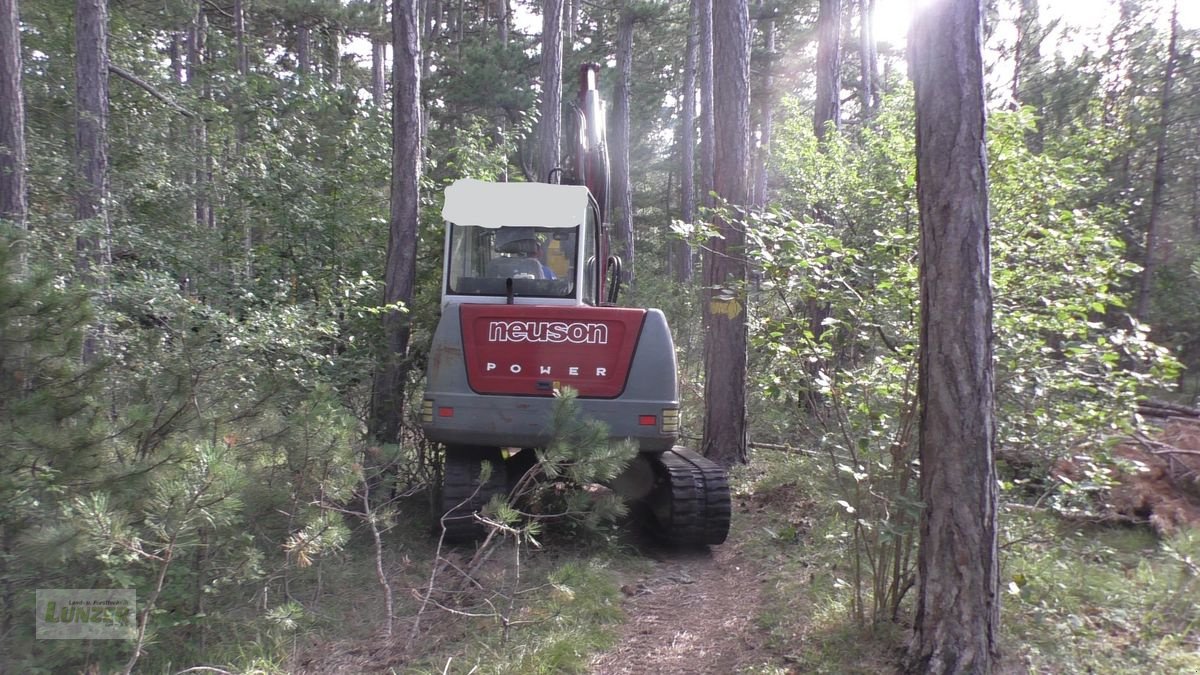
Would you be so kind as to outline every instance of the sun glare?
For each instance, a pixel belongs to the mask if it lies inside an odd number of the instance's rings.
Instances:
[[[1117,20],[1118,8],[1117,0],[1040,0],[1040,15],[1043,23],[1057,19],[1083,31],[1110,31]],[[879,42],[899,47],[905,44],[914,8],[943,0],[877,0],[874,15],[874,29],[876,38]],[[1185,29],[1200,27],[1200,3],[1193,0],[1182,0],[1178,5],[1178,20]],[[1002,2],[1000,22],[1011,24],[1015,21],[1014,9]],[[1171,0],[1160,0],[1160,10],[1164,23],[1169,15]],[[1076,37],[1085,41],[1088,37]],[[1069,46],[1067,51],[1073,51]]]

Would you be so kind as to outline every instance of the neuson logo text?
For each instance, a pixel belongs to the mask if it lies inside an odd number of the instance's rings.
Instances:
[[[566,322],[558,321],[492,321],[489,326],[489,342],[525,342],[548,343],[593,344],[608,344],[608,325],[600,323]]]

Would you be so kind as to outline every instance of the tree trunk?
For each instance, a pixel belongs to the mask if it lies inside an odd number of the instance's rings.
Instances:
[[[981,0],[957,0],[927,5],[916,14],[909,43],[916,102],[917,191],[921,226],[920,263],[921,320],[919,378],[920,420],[919,424],[920,492],[925,508],[921,516],[916,617],[907,666],[910,673],[989,673],[996,654],[996,634],[999,618],[997,531],[997,481],[994,465],[995,440],[992,319],[983,71]]]
[[[237,72],[244,82],[249,69],[248,48],[246,42],[245,15],[244,0],[234,0],[233,7],[233,20],[235,37],[236,59]]]
[[[416,276],[417,228],[419,217],[420,135],[421,104],[420,99],[420,33],[417,11],[417,0],[393,0],[392,18],[393,34],[393,141],[390,226],[386,262],[385,303],[401,303],[407,307],[411,305]],[[411,325],[405,313],[392,310],[383,317],[386,350],[376,371],[372,404],[371,433],[380,443],[396,443],[400,441],[404,416],[405,383],[409,367],[407,356]]]
[[[817,138],[823,141],[827,132],[827,125],[831,122],[835,130],[840,128],[841,4],[841,0],[820,0],[817,30],[819,38],[816,65],[816,97],[814,107],[814,128]]]
[[[541,76],[542,80],[542,91],[541,114],[539,124],[539,159],[536,170],[536,179],[550,181],[549,173],[560,165],[561,123],[562,57],[562,20],[563,0],[544,0],[543,7]]]
[[[385,15],[386,11],[386,0],[373,0],[372,7],[376,15],[376,24],[375,29],[372,33],[372,56],[371,87],[372,101],[375,106],[382,106],[384,102],[385,91],[386,87],[384,62],[385,54],[385,43],[379,34],[386,29]]]
[[[764,36],[764,51],[762,73],[762,86],[759,97],[759,139],[756,157],[755,169],[753,174],[755,179],[752,203],[757,210],[765,209],[768,199],[768,172],[771,140],[773,133],[774,84],[773,69],[775,54],[775,23],[773,19],[764,20],[763,30]]]
[[[633,222],[633,204],[630,171],[630,89],[632,78],[632,61],[634,16],[628,4],[621,11],[617,29],[616,48],[617,79],[613,96],[613,143],[615,151],[612,155],[612,175],[616,201],[613,219],[615,232],[622,245],[623,264],[622,275],[626,284],[632,279],[635,265]]]
[[[178,86],[183,84],[184,80],[185,65],[183,54],[183,46],[185,39],[184,34],[173,31],[168,49],[169,56],[171,77],[172,83]]]
[[[715,159],[714,144],[715,133],[713,64],[713,0],[696,0],[699,7],[698,23],[699,29],[700,116],[701,114],[700,177],[701,203],[707,208],[713,205],[711,194],[714,189],[714,163]]]
[[[727,466],[747,460],[746,397],[747,331],[746,301],[745,224],[735,213],[732,219],[718,218],[715,224],[721,236],[710,239],[705,257],[705,417],[703,439],[703,455]],[[747,0],[724,0],[715,4],[712,19],[713,52],[720,57],[714,64],[716,134],[715,139],[715,192],[732,207],[744,209],[748,204],[748,183],[750,112],[749,72],[750,38]]]
[[[682,104],[679,137],[681,159],[680,200],[680,218],[683,222],[692,223],[696,217],[695,161],[696,139],[696,85],[700,0],[691,0],[690,4],[688,34],[686,42],[682,92]],[[682,239],[674,242],[675,276],[680,283],[689,283],[693,277],[691,244]]]
[[[325,47],[324,52],[326,67],[326,82],[332,87],[338,87],[341,83],[341,35],[340,28],[336,26],[328,26],[325,32]]]
[[[1030,151],[1041,154],[1044,143],[1042,132],[1042,115],[1044,111],[1044,95],[1041,84],[1036,77],[1041,71],[1041,58],[1040,45],[1044,37],[1040,26],[1038,0],[1020,0],[1020,10],[1016,25],[1018,31],[1015,50],[1012,95],[1017,104],[1031,106],[1037,114],[1035,128],[1026,134],[1026,141]]]
[[[860,60],[860,102],[863,120],[868,120],[873,118],[878,106],[878,99],[879,93],[876,86],[877,78],[877,51],[873,28],[873,14],[875,6],[875,0],[858,0],[860,21],[859,32],[860,42],[859,46]]]
[[[24,125],[24,108],[22,88],[22,63],[19,16],[17,0],[0,0],[0,220],[7,221],[19,229],[25,229],[27,225],[26,166],[26,155]]]
[[[502,45],[508,46],[509,38],[511,13],[510,0],[496,0],[496,7],[498,31],[498,36]]]
[[[1165,163],[1167,150],[1172,88],[1175,69],[1179,59],[1177,44],[1178,38],[1177,4],[1172,9],[1171,28],[1160,103],[1157,139],[1150,203],[1150,212],[1147,224],[1142,275],[1140,281],[1135,314],[1140,321],[1146,321],[1148,317],[1153,278],[1157,265],[1155,254],[1167,180]]]
[[[106,267],[109,261],[110,228],[106,206],[107,188],[107,129],[108,109],[107,0],[76,0],[75,19],[76,80],[75,85],[75,216],[81,230],[76,239],[76,268],[84,284],[93,287],[97,282],[97,270]],[[82,356],[84,362],[92,362],[96,357],[104,327],[98,327],[85,337]]]
[[[569,49],[573,50],[579,21],[580,5],[581,0],[569,0],[570,6],[568,19],[566,23],[566,39]]]
[[[208,150],[207,123],[204,119],[197,119],[192,130],[195,158],[192,180],[195,220],[198,227],[208,227],[212,219],[209,194],[207,165],[211,154]],[[188,35],[187,82],[195,91],[198,98],[207,99],[204,93],[207,87],[201,83],[202,76],[201,69],[206,49],[206,19],[201,2],[197,2]]]
[[[311,47],[311,37],[309,27],[305,25],[301,25],[296,28],[296,47],[297,69],[301,76],[308,76],[311,59],[310,55]]]

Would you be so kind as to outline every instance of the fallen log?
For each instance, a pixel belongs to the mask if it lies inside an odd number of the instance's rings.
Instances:
[[[1200,408],[1173,403],[1159,400],[1149,399],[1144,399],[1137,402],[1138,412],[1146,416],[1163,417],[1179,416],[1180,417],[1200,419]]]

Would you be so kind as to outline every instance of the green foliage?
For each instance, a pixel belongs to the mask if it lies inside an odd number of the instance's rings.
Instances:
[[[615,628],[623,618],[616,574],[603,559],[581,560],[562,563],[545,575],[546,590],[534,597],[522,614],[522,620],[529,622],[507,641],[485,640],[476,653],[469,656],[471,665],[483,673],[587,673],[591,655],[611,645],[616,637]]]
[[[845,582],[853,591],[852,613],[861,621],[895,616],[914,569],[913,543],[920,507],[916,494],[917,233],[909,98],[890,97],[874,124],[855,145],[844,138],[817,145],[805,116],[794,115],[783,122],[776,148],[791,196],[784,211],[756,216],[747,233],[763,275],[752,331],[754,384],[762,394],[764,432],[790,442],[799,434],[826,456],[838,486],[833,498],[845,515],[853,564]],[[1140,389],[1172,375],[1173,359],[1148,339],[1147,328],[1119,314],[1124,305],[1118,290],[1136,268],[1121,261],[1121,241],[1087,205],[1099,166],[1085,158],[1030,154],[1023,141],[1031,123],[1026,112],[992,114],[990,131],[997,418],[1000,456],[1045,471],[1054,459],[1085,443],[1099,444],[1122,425]],[[779,407],[805,409],[809,414],[780,416]],[[1032,201],[1028,194],[1049,195]]]
[[[1002,538],[1008,540],[1001,582],[1006,592],[1001,604],[1004,629],[1012,643],[1022,645],[1027,666],[1037,671],[1093,669],[1112,673],[1189,672],[1200,666],[1200,660],[1188,643],[1195,640],[1200,629],[1200,613],[1192,599],[1196,589],[1196,537],[1192,532],[1159,543],[1150,532],[1116,527],[1078,529],[1039,518],[1008,518]]]
[[[591,485],[610,481],[617,477],[637,453],[636,443],[631,441],[610,442],[607,424],[583,416],[576,401],[577,392],[568,387],[558,391],[552,419],[548,423],[552,440],[547,446],[536,450],[536,462],[518,479],[510,494],[494,498],[488,509],[506,534],[511,534],[519,540],[537,544],[535,537],[550,523],[560,523],[592,533],[625,515],[628,508],[617,495],[609,491],[596,492],[586,488]]]

